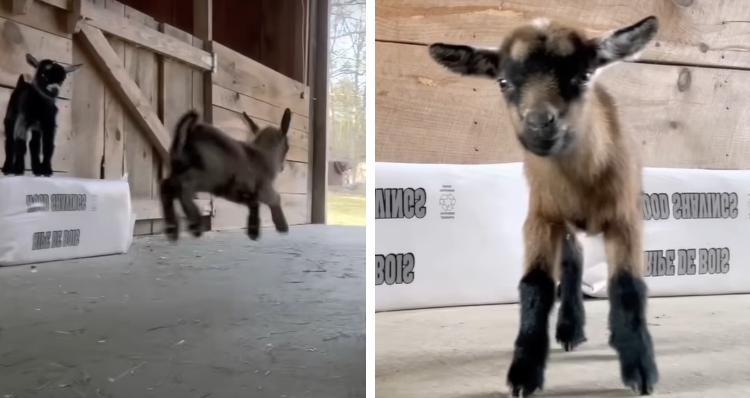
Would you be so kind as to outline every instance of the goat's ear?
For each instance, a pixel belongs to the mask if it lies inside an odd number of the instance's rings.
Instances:
[[[650,16],[634,24],[615,31],[603,37],[593,39],[592,42],[596,49],[596,57],[595,66],[599,67],[624,60],[637,58],[651,40],[655,37],[659,27],[658,19],[654,16]]]
[[[74,65],[64,66],[64,71],[65,69],[66,74],[70,74],[80,69],[83,65],[84,64],[76,64],[78,65]]]
[[[29,53],[27,53],[26,56],[26,60],[29,65],[36,69],[37,68],[38,68],[39,63],[35,57]]]
[[[243,111],[243,115],[250,127],[251,131],[254,135],[257,135],[260,130],[260,128],[250,117],[247,113]]]
[[[286,136],[290,127],[292,113],[290,109],[286,108],[282,117],[282,120],[280,126],[280,131]]]
[[[461,75],[481,77],[495,79],[499,76],[500,60],[500,56],[499,52],[495,50],[478,48],[466,45],[461,45],[441,43],[434,43],[429,46],[429,52],[431,59],[451,71]]]

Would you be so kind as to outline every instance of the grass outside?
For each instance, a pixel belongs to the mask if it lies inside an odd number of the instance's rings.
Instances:
[[[332,225],[358,225],[362,226],[366,225],[366,198],[363,196],[357,196],[336,192],[328,192],[328,220],[327,224]]]

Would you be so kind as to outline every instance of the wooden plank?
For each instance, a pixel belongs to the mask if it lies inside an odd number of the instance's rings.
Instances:
[[[205,42],[212,41],[213,39],[213,0],[193,0],[193,33],[195,37]]]
[[[295,113],[305,116],[309,116],[309,88],[303,84],[285,76],[216,42],[212,42],[212,48],[218,58],[218,72],[213,74],[213,83],[228,89],[277,106],[288,107]]]
[[[125,111],[121,100],[116,92],[105,86],[104,96],[104,179],[120,179],[126,174],[124,153],[125,131],[124,123],[125,117]],[[125,60],[125,43],[117,38],[111,37],[107,37],[109,43],[119,59]],[[106,0],[105,6],[107,9],[124,17],[124,5],[114,0]]]
[[[38,1],[31,1],[29,5],[29,10],[26,14],[20,15],[13,15],[11,1],[0,1],[0,17],[12,20],[18,23],[66,38],[70,39],[71,35],[67,30],[66,21],[67,13],[63,10]]]
[[[234,138],[241,140],[249,140],[252,136],[249,127],[240,113],[235,112],[213,105],[214,125]],[[288,134],[290,148],[287,156],[287,160],[307,163],[308,149],[308,134],[298,130],[291,129]],[[261,127],[271,124],[278,126],[278,123],[271,123],[260,120],[255,121]]]
[[[244,95],[227,89],[214,84],[213,93],[213,104],[232,111],[240,113],[245,111],[252,117],[260,119],[276,125],[281,121],[285,108],[273,105]],[[309,121],[308,117],[297,114],[293,114],[291,122],[291,128],[307,133],[309,126]]]
[[[204,50],[198,49],[189,44],[160,33],[157,29],[148,27],[128,19],[123,18],[107,10],[84,3],[82,12],[85,19],[85,23],[135,45],[147,48],[158,54],[174,58],[200,69],[208,71],[212,70],[212,55]]]
[[[491,0],[377,0],[376,5],[376,40],[383,41],[417,43],[446,42],[471,43],[482,46],[497,46],[503,36],[516,26],[537,17],[557,19],[584,27],[592,34],[599,34],[634,23],[648,15],[656,15],[660,20],[660,29],[656,39],[643,54],[641,59],[692,65],[696,64],[750,68],[750,55],[746,40],[750,33],[750,25],[747,21],[750,14],[750,2],[743,0],[725,0],[719,5],[713,0],[634,0],[626,2],[619,0],[572,0],[557,2],[552,5],[546,0],[503,1]]]
[[[4,18],[0,18],[0,54],[2,54],[2,62],[0,62],[0,86],[8,88],[15,87],[19,75],[25,73],[33,74],[33,68],[27,64],[25,54],[30,53],[38,59],[48,58],[69,65],[72,61],[72,44],[71,40],[55,35],[44,32]],[[72,86],[70,81],[66,81],[61,90],[60,98],[70,98]]]
[[[212,220],[212,228],[216,230],[230,230],[246,228],[248,211],[246,206],[240,205],[218,198],[214,200],[215,215]],[[282,206],[289,225],[299,225],[308,223],[307,199],[307,195],[301,194],[281,194]],[[273,225],[268,207],[261,204],[261,225],[270,229],[264,229],[261,233],[261,240],[263,234],[273,234],[277,232],[271,228]]]
[[[39,0],[39,1],[50,5],[63,10],[68,10],[70,7],[68,1],[69,0]]]
[[[162,110],[163,114],[162,119],[166,128],[172,134],[180,117],[193,107],[193,102],[192,98],[193,94],[193,69],[186,64],[168,58],[164,58],[159,62],[163,63],[163,78],[160,83],[161,88]],[[185,32],[166,24],[162,24],[161,28],[165,34],[192,45],[192,36]]]
[[[83,0],[70,0],[70,5],[67,24],[67,29],[71,34],[78,33],[80,29],[80,25],[82,17],[82,10],[84,2]]]
[[[130,78],[121,61],[100,30],[86,25],[80,27],[83,41],[106,76],[111,82],[114,89],[123,97],[125,105],[133,114],[137,122],[147,133],[162,158],[166,158],[168,153],[169,139],[169,134],[155,113],[149,101],[143,94],[136,83]]]
[[[15,15],[21,15],[28,14],[30,10],[32,0],[12,0],[12,13]]]
[[[104,155],[104,114],[105,86],[94,61],[90,55],[86,53],[81,46],[73,46],[73,63],[84,63],[84,66],[71,76],[74,93],[72,100],[72,113],[75,130],[72,138],[75,142],[72,155],[73,167],[71,171],[72,176],[84,178],[101,178],[102,159]]]
[[[160,165],[157,161],[157,154],[158,148],[154,148],[141,126],[126,118],[124,124],[126,140],[124,144],[126,169],[133,197],[154,199],[158,197],[157,180]],[[126,43],[125,50],[125,67],[129,75],[137,85],[152,109],[158,109],[158,55],[148,50]],[[125,11],[125,17],[132,22],[157,29],[159,25],[154,19],[141,12],[126,6]],[[170,136],[169,132],[165,127],[164,131],[166,136]]]
[[[310,104],[312,142],[309,147],[309,155],[311,171],[310,186],[310,222],[316,224],[323,224],[327,223],[328,161],[328,145],[327,140],[328,130],[327,126],[328,110],[329,36],[329,27],[330,5],[329,0],[318,0],[313,3],[315,8],[311,12],[313,31],[311,31],[312,39],[310,43],[311,64],[311,90],[313,99]]]
[[[491,81],[462,77],[452,74],[430,60],[425,47],[419,46],[378,42],[375,49],[377,54],[376,81],[376,161],[434,163],[489,163],[522,161],[522,152],[509,123],[497,85]],[[618,102],[621,123],[627,134],[633,134],[641,145],[645,166],[724,169],[750,169],[750,127],[745,110],[748,106],[747,92],[750,88],[750,72],[710,68],[686,68],[675,66],[626,63],[605,70],[601,81]],[[681,90],[676,87],[681,73],[690,73],[689,88]]]

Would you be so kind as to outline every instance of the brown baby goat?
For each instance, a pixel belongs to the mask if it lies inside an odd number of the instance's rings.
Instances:
[[[269,126],[261,129],[247,114],[242,112],[255,138],[249,142],[240,141],[232,138],[214,126],[199,120],[198,113],[194,110],[188,111],[178,122],[170,150],[170,175],[160,184],[160,193],[165,222],[165,232],[170,240],[178,240],[179,225],[174,206],[174,199],[179,200],[189,222],[189,228],[195,237],[199,237],[203,232],[199,209],[193,201],[194,193],[207,192],[230,201],[248,206],[247,234],[253,240],[257,240],[260,234],[259,202],[269,206],[273,222],[277,231],[285,234],[289,228],[281,206],[280,196],[274,187],[275,178],[283,169],[289,147],[287,135],[291,121],[291,109],[285,109],[279,128]]]
[[[642,217],[639,202],[641,187],[641,162],[631,134],[622,130],[613,98],[594,79],[599,70],[640,53],[656,35],[659,23],[654,16],[601,37],[589,38],[580,30],[555,22],[540,20],[512,30],[497,49],[481,49],[466,45],[435,43],[428,48],[432,59],[457,74],[485,77],[496,81],[507,105],[509,118],[521,146],[525,149],[524,168],[530,191],[528,214],[523,229],[525,248],[525,271],[519,285],[521,317],[512,364],[506,377],[513,396],[527,396],[542,388],[549,349],[548,318],[554,302],[556,278],[560,278],[560,306],[555,337],[567,352],[585,340],[584,327],[585,319],[581,288],[582,268],[581,250],[574,234],[577,230],[604,235],[609,269],[610,344],[618,353],[623,383],[642,395],[650,394],[658,380],[653,345],[646,318],[647,290],[643,277]]]

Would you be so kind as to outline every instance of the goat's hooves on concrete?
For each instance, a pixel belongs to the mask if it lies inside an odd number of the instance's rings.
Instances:
[[[250,228],[247,233],[250,239],[254,241],[258,240],[260,235],[260,231],[259,228],[254,229]]]
[[[174,242],[178,240],[179,236],[179,232],[178,227],[174,226],[166,226],[164,230],[164,233],[168,239],[169,240]]]

